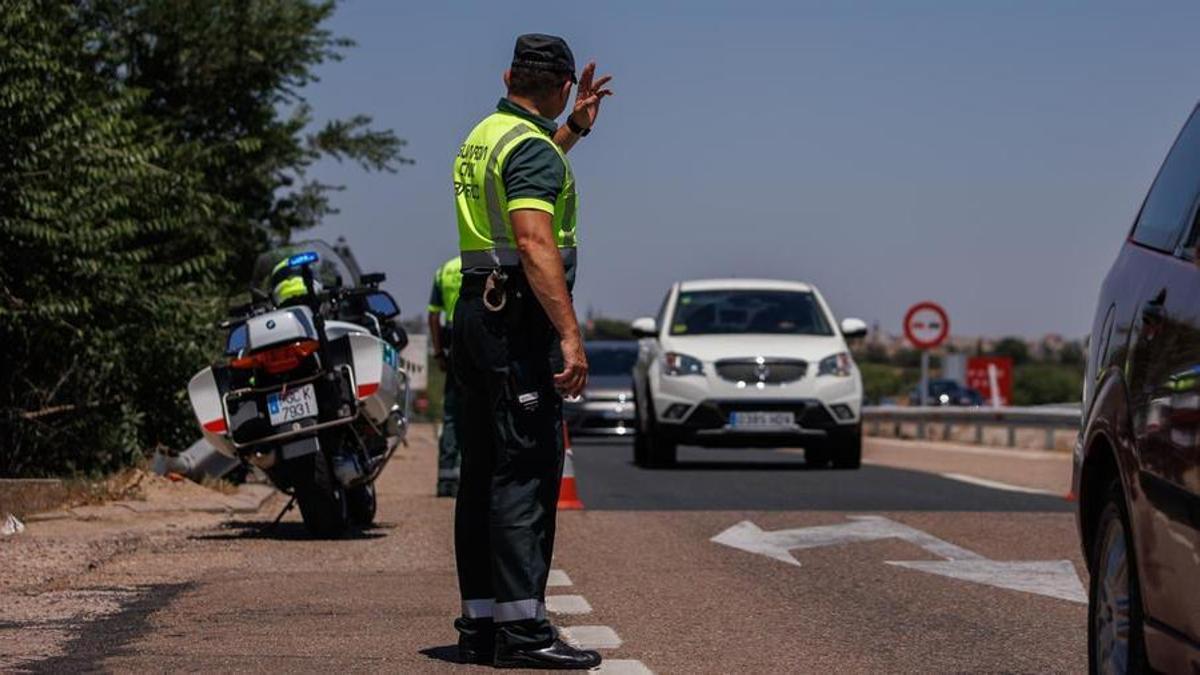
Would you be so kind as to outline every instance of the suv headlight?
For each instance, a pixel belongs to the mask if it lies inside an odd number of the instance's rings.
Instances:
[[[841,352],[827,357],[821,360],[818,367],[818,376],[828,376],[847,377],[851,375],[851,360],[849,354],[845,352]]]
[[[700,375],[704,374],[703,363],[697,358],[684,354],[673,352],[666,352],[663,357],[664,374],[671,376]]]

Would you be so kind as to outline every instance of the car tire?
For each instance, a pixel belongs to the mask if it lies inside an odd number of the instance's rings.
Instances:
[[[677,444],[664,438],[660,432],[655,431],[651,436],[651,442],[647,450],[649,467],[658,468],[668,468],[674,466],[677,460]]]
[[[855,470],[861,468],[862,456],[862,433],[861,424],[850,430],[839,430],[832,435],[830,450],[833,468],[841,470]]]
[[[819,443],[814,443],[804,448],[805,463],[808,468],[813,469],[822,469],[827,468],[831,460],[831,455],[829,447],[826,443],[823,442]]]
[[[677,445],[663,437],[662,433],[657,428],[656,417],[652,401],[647,400],[647,417],[643,425],[639,425],[638,436],[635,440],[635,463],[637,460],[640,446],[642,461],[639,465],[650,468],[666,468],[674,465],[677,457]]]
[[[1089,672],[1094,674],[1111,672],[1134,673],[1149,672],[1144,643],[1144,620],[1136,561],[1128,516],[1119,480],[1114,480],[1106,491],[1104,505],[1097,523],[1089,554],[1091,573],[1088,608],[1088,652]]]
[[[635,409],[635,420],[633,444],[633,463],[639,467],[645,467],[648,463],[648,455],[647,451],[648,441],[648,427],[640,411],[640,407],[635,400],[634,411]]]

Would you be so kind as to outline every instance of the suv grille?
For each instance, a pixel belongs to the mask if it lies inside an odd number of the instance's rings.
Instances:
[[[795,359],[763,358],[747,358],[743,359],[726,359],[715,362],[715,370],[723,379],[734,382],[777,384],[789,383],[803,378],[806,373],[808,365],[806,361]]]

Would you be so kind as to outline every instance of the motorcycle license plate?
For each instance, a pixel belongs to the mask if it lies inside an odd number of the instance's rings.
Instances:
[[[795,416],[793,412],[734,412],[730,414],[730,426],[735,429],[754,430],[789,428],[795,426]]]
[[[289,389],[282,396],[278,393],[273,393],[268,396],[267,402],[270,422],[274,427],[288,422],[318,416],[318,411],[314,386],[310,384],[294,389]]]

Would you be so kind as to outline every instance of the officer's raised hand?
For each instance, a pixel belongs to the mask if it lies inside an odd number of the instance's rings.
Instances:
[[[573,110],[569,118],[578,128],[589,130],[593,126],[598,115],[601,101],[606,97],[613,94],[612,90],[605,86],[612,80],[612,75],[604,75],[595,79],[596,63],[592,61],[585,66],[580,76]]]

